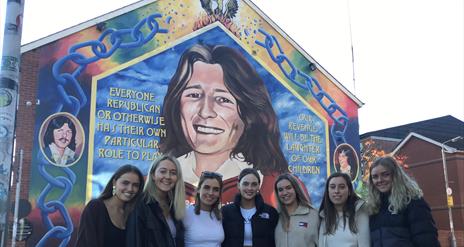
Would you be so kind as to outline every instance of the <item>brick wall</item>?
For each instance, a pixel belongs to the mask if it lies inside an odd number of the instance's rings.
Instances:
[[[439,233],[439,239],[441,246],[442,247],[450,247],[450,231],[448,230],[439,230],[438,235]],[[464,247],[464,231],[455,231],[456,240],[457,244],[457,247]]]

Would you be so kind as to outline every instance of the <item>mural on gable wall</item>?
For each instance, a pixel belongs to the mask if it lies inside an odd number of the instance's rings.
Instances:
[[[237,174],[245,167],[257,167],[263,177],[261,192],[267,202],[274,203],[273,183],[279,173],[290,171],[304,183],[316,208],[321,201],[325,179],[333,171],[349,172],[356,183],[359,173],[359,145],[357,111],[358,105],[326,76],[247,1],[240,1],[160,0],[108,20],[41,47],[38,94],[41,104],[37,107],[30,198],[34,209],[29,216],[34,225],[34,235],[27,241],[30,246],[47,246],[72,243],[75,239],[81,210],[90,199],[98,196],[114,171],[123,164],[135,164],[146,174],[152,161],[162,153],[171,152],[177,156],[183,169],[188,197],[191,201],[201,170],[215,170],[224,174],[225,186],[223,204],[232,201],[236,191]],[[53,151],[55,145],[65,147],[65,155],[61,156]],[[59,129],[62,134],[57,138],[49,137],[50,130]]]

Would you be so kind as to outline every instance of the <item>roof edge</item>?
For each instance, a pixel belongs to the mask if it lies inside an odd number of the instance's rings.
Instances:
[[[454,152],[458,151],[458,149],[445,145],[436,141],[432,139],[419,134],[414,132],[410,132],[407,137],[403,139],[391,153],[394,155],[397,152],[412,138],[415,137],[417,138],[425,141],[445,149],[446,151],[450,152]]]
[[[462,120],[452,115],[448,115],[450,114],[442,116],[431,118],[429,119],[416,121],[414,122],[407,123],[394,126],[376,130],[369,131],[364,133],[360,134],[360,136],[369,135],[376,132],[381,132],[385,131],[392,130],[403,127],[408,126],[416,125],[422,123],[428,122],[440,119],[448,118],[452,118],[464,123]]]
[[[376,136],[369,136],[367,137],[362,139],[361,141],[369,138],[375,139],[373,138],[380,140],[389,141],[393,141],[400,142],[402,139],[388,137]]]

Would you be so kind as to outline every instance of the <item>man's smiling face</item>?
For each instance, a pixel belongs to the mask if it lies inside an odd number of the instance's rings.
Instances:
[[[206,154],[229,152],[234,148],[243,132],[244,128],[244,124],[239,115],[237,101],[225,86],[222,67],[218,64],[208,64],[200,61],[194,63],[191,78],[188,82],[185,89],[182,94],[180,103],[182,127],[185,136],[189,144],[195,152]]]

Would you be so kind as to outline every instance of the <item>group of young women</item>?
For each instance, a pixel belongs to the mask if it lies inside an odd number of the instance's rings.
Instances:
[[[244,168],[238,178],[238,192],[233,203],[221,206],[221,197],[223,189],[222,175],[214,172],[204,171],[201,175],[197,188],[195,204],[186,206],[184,184],[180,165],[176,158],[164,154],[153,163],[146,178],[146,182],[138,169],[130,165],[123,166],[113,175],[100,197],[89,202],[82,213],[76,246],[128,246],[141,247],[222,246],[226,247],[245,246],[272,247],[331,246],[439,246],[437,232],[429,207],[422,197],[422,193],[416,182],[405,173],[392,157],[383,157],[376,160],[370,168],[368,199],[366,203],[355,193],[349,175],[342,173],[334,173],[327,178],[323,199],[318,210],[313,207],[301,181],[291,174],[286,173],[279,176],[273,186],[277,200],[277,209],[265,203],[259,192],[262,176],[254,168]],[[139,188],[144,184],[143,191]]]

